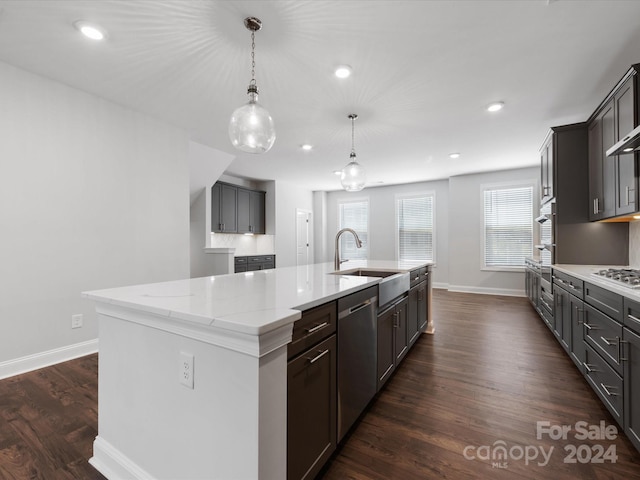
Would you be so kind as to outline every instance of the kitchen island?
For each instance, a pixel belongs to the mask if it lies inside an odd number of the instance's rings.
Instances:
[[[382,278],[345,275],[356,268],[367,268],[382,271],[408,272],[432,264],[425,262],[368,261],[348,262],[338,275],[329,263],[200,278],[87,292],[82,295],[95,301],[99,319],[99,430],[90,462],[109,479],[124,478],[225,478],[286,479],[287,427],[287,345],[291,342],[293,325],[304,311],[378,284]]]

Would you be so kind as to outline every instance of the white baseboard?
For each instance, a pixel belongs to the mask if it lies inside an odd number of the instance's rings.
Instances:
[[[433,282],[432,284],[432,288],[437,289],[443,289],[448,290],[449,286],[449,284],[440,282]]]
[[[0,362],[0,379],[6,378],[35,370],[80,357],[98,352],[98,339],[94,339],[88,341],[26,356],[11,360]]]
[[[147,472],[132,461],[119,450],[110,443],[99,436],[94,440],[93,449],[94,455],[89,459],[89,463],[107,478],[111,480],[153,480],[154,478]]]
[[[525,297],[527,293],[523,290],[517,289],[507,289],[488,287],[458,286],[460,285],[449,285],[448,290],[452,292],[471,293],[477,294],[494,295],[510,296],[519,297]]]

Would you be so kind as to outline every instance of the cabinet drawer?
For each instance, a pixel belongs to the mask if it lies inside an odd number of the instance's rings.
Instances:
[[[553,269],[553,283],[563,288],[578,298],[583,299],[584,291],[584,283],[583,281],[564,273]]]
[[[620,361],[620,341],[622,337],[622,325],[589,305],[585,305],[584,330],[584,339],[588,343],[610,364],[612,368],[620,374],[622,373],[622,367]]]
[[[291,358],[336,331],[337,306],[335,301],[311,309],[303,312],[302,317],[294,323],[292,337],[292,341],[288,346],[288,358]]]
[[[235,265],[246,265],[247,263],[247,258],[246,256],[243,256],[239,257],[234,257],[234,261]]]
[[[640,334],[640,303],[629,299],[624,297],[624,312],[623,323],[629,330],[633,331],[638,334]]]
[[[422,281],[426,280],[428,273],[427,267],[423,267],[421,268],[412,270],[410,273],[410,287],[413,287],[417,285]]]
[[[591,305],[612,318],[617,321],[622,323],[623,317],[623,297],[620,295],[600,287],[585,282],[584,287],[584,298],[585,302]]]
[[[619,424],[623,425],[624,398],[623,391],[623,380],[608,364],[590,345],[586,345],[585,364],[585,375],[587,380],[597,394],[605,404],[607,408]]]

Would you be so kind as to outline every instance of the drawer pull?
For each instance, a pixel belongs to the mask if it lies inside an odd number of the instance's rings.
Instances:
[[[586,363],[583,363],[584,366],[587,371],[587,372],[591,373],[598,372],[598,370],[592,365],[590,365]]]
[[[600,337],[607,346],[618,346],[618,340],[620,340],[616,337],[615,339],[608,339],[602,336]]]
[[[602,383],[600,383],[601,386],[605,393],[609,396],[618,396],[618,394],[613,392],[610,392],[609,389],[610,388],[612,389],[617,387],[609,386],[607,386]]]
[[[327,349],[320,353],[312,359],[308,359],[309,363],[312,364],[321,358],[328,353],[329,353],[329,350]]]
[[[417,276],[412,280],[414,281],[418,281],[420,277],[418,276]]]
[[[312,334],[328,325],[328,322],[323,322],[325,323],[320,324],[308,329],[306,329],[306,331],[308,334]]]
[[[638,318],[630,314],[628,314],[628,318],[636,322],[640,323],[640,318]]]
[[[598,330],[599,328],[595,326],[590,325],[586,322],[583,322],[584,327],[585,327],[589,330]]]

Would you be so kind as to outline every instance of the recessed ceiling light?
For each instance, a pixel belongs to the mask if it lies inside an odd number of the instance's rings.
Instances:
[[[501,110],[504,106],[504,102],[495,102],[488,105],[487,110],[487,111],[492,112],[496,112]]]
[[[106,31],[97,25],[81,20],[74,22],[75,28],[81,32],[84,36],[93,40],[103,40],[106,36]]]
[[[342,79],[347,78],[351,75],[352,71],[352,68],[348,65],[341,65],[336,68],[335,72],[335,76]]]
[[[308,151],[312,150],[313,146],[309,144],[305,144],[301,145],[301,147],[303,150]]]
[[[459,158],[461,154],[459,153],[450,153],[449,156],[451,159],[455,159]]]
[[[341,176],[342,172],[341,170],[334,170],[333,172],[334,174],[339,176],[340,174]]]

